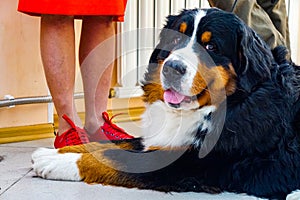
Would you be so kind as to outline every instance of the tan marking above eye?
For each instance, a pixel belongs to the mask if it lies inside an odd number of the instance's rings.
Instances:
[[[164,60],[158,60],[158,64],[161,65],[163,64]]]
[[[212,34],[211,32],[207,31],[205,31],[201,36],[201,40],[203,43],[207,43],[210,42]]]
[[[185,22],[181,23],[179,30],[181,33],[185,33],[187,29],[187,24],[188,23]]]

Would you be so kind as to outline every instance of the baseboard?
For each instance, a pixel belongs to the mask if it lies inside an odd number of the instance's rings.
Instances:
[[[35,140],[39,139],[50,138],[54,136],[54,128],[53,124],[37,124],[39,125],[21,126],[17,127],[1,128],[0,131],[0,144],[6,143],[19,142]]]
[[[57,115],[55,115],[54,118],[54,124],[43,124],[27,126],[12,127],[4,128],[0,128],[0,144],[16,142],[30,141],[33,140],[48,138],[54,137],[54,131],[57,127],[58,126],[57,119]],[[144,112],[145,108],[143,107],[138,107],[134,108],[130,108],[113,110],[107,110],[110,116],[121,113],[117,116],[112,120],[116,123],[121,122],[127,122],[140,120],[140,115]],[[85,113],[79,113],[80,118],[84,121],[85,115]]]

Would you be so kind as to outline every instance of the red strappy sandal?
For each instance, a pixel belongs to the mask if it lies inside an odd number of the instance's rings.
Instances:
[[[56,136],[54,143],[54,147],[57,148],[61,148],[65,146],[71,146],[78,145],[82,144],[89,143],[89,139],[87,133],[82,129],[76,126],[72,120],[66,115],[61,116],[68,122],[71,127],[70,129],[65,132],[61,135],[55,134]]]
[[[115,115],[110,118],[107,112],[103,112],[102,114],[103,120],[104,118],[104,123],[95,134],[91,135],[90,136],[90,141],[117,140],[131,139],[134,138],[133,136],[129,135],[126,131],[119,127],[115,124],[112,121],[113,118],[119,115],[120,114]]]

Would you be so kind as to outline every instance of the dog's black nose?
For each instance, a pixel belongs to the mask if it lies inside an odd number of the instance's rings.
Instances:
[[[186,65],[182,62],[178,60],[170,60],[166,62],[163,67],[163,74],[166,76],[174,76],[172,77],[176,78],[176,76],[181,76],[185,74],[186,72]]]

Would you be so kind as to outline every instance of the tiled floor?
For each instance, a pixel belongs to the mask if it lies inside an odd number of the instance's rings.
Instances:
[[[53,139],[44,139],[40,140],[27,142],[6,144],[0,145],[0,199],[11,200],[36,200],[51,200],[70,199],[75,200],[79,199],[116,200],[135,200],[139,199],[148,200],[210,200],[240,200],[257,199],[257,198],[226,193],[219,195],[212,195],[200,193],[172,193],[168,194],[164,193],[146,190],[130,189],[120,187],[116,187],[97,185],[91,185],[80,182],[56,181],[46,180],[36,177],[31,168],[31,153],[38,147],[52,147]],[[4,159],[1,161],[1,156]],[[127,127],[126,130],[131,129]]]

